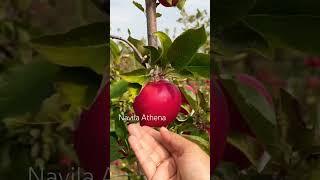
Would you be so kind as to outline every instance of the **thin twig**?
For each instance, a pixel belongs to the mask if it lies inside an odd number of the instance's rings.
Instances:
[[[111,35],[110,34],[110,38],[119,40],[124,42],[129,46],[132,48],[132,49],[137,55],[143,65],[145,64],[145,57],[144,59],[141,53],[140,53],[134,45],[127,40],[117,36]]]

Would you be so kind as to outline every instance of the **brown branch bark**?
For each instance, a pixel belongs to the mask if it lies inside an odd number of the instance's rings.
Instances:
[[[147,26],[148,44],[150,46],[158,47],[157,46],[157,40],[155,36],[153,34],[158,31],[157,30],[156,7],[157,7],[156,0],[146,0],[146,12]]]

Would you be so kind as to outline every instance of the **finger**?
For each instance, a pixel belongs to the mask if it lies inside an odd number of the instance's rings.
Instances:
[[[165,179],[167,180],[171,179],[176,176],[177,170],[174,160],[171,158],[169,158],[163,162],[160,166],[158,166],[156,173],[154,175],[152,180],[161,180]]]
[[[160,130],[160,133],[163,140],[162,143],[167,149],[170,153],[179,155],[183,154],[184,151],[188,149],[192,149],[194,145],[193,143],[179,135],[171,132],[165,128],[163,126]]]
[[[156,142],[158,144],[162,147],[160,149],[157,145],[157,147],[154,151],[158,153],[160,157],[160,161],[158,162],[160,162],[166,159],[170,156],[170,154],[167,150],[165,146],[160,142],[162,142],[162,138],[161,137],[160,132],[150,127],[146,126],[142,126],[142,128],[144,131],[145,132],[153,138]]]
[[[138,124],[129,124],[127,130],[128,128],[128,131],[130,135],[134,135],[134,136],[138,137],[138,134],[140,136],[139,132],[137,128],[137,127],[141,126]]]
[[[156,171],[156,165],[152,159],[151,160],[150,156],[146,156],[146,153],[144,149],[137,138],[138,137],[133,136],[129,136],[128,140],[130,145],[134,152],[143,170],[145,175],[146,175],[148,179],[151,179],[155,173]]]
[[[129,134],[134,136],[138,138],[141,144],[148,154],[150,154],[155,145],[150,138],[149,139],[147,135],[144,135],[145,132],[142,130],[140,125],[138,124],[130,124],[128,127]]]
[[[155,163],[158,163],[164,160],[169,157],[169,153],[166,149],[165,147],[164,147],[159,143],[148,133],[139,125],[135,124],[131,125],[128,128],[129,133],[135,136],[139,139],[140,143],[144,149],[145,149],[146,153],[145,155],[149,155]]]
[[[160,132],[148,126],[142,126],[142,129],[147,133],[153,137],[154,139],[160,143],[161,143],[162,139],[161,138]]]

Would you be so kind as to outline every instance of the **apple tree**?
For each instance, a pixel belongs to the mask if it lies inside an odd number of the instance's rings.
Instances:
[[[164,6],[168,8],[175,8],[177,5],[177,11],[182,10],[184,1],[170,1],[162,0],[158,2],[154,0],[146,0],[145,6],[135,1],[132,2],[138,9],[146,14],[147,22],[147,33],[148,37],[147,41],[133,38],[129,30],[129,38],[124,38],[111,35],[110,38],[110,92],[111,116],[110,121],[111,125],[110,130],[111,135],[110,139],[111,151],[111,177],[124,176],[134,177],[138,178],[142,175],[133,152],[130,148],[128,141],[127,125],[131,123],[138,123],[139,121],[133,118],[124,120],[118,117],[121,116],[134,117],[135,115],[141,118],[142,114],[148,113],[166,116],[166,121],[159,121],[145,122],[140,120],[140,125],[147,125],[152,127],[167,126],[169,130],[179,134],[195,142],[209,154],[210,152],[210,140],[209,136],[210,132],[210,58],[208,51],[203,47],[209,42],[208,33],[208,26],[200,25],[189,28],[172,40],[166,32],[157,31],[156,19],[161,18],[161,12],[157,12],[157,6]],[[160,89],[168,89],[169,91],[163,91],[160,97]]]

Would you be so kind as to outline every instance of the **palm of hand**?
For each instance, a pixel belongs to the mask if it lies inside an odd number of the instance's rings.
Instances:
[[[131,136],[129,138],[129,142],[148,180],[178,180],[182,179],[186,180],[191,179],[198,179],[205,174],[205,177],[210,173],[210,164],[209,157],[196,145],[175,134],[172,137],[167,130],[161,130],[161,133],[149,127],[144,126],[144,127],[135,124],[129,125],[128,129]]]

